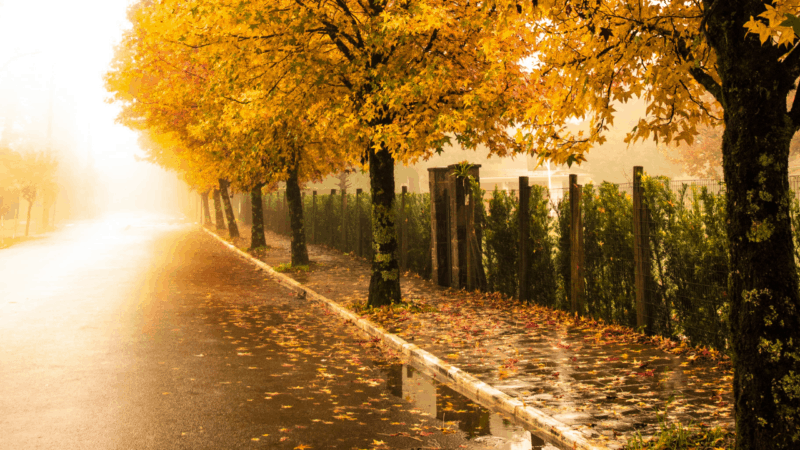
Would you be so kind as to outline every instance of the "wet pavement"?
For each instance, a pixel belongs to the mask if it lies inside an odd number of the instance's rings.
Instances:
[[[365,316],[406,340],[457,366],[512,397],[517,398],[579,431],[599,445],[620,449],[634,433],[650,436],[658,431],[660,421],[732,427],[732,373],[728,361],[705,358],[706,351],[683,347],[671,348],[644,341],[631,330],[590,321],[578,320],[568,314],[539,307],[524,306],[498,296],[447,290],[413,275],[402,278],[403,299],[423,306],[423,311],[371,312]],[[352,307],[366,300],[370,267],[364,260],[319,246],[310,246],[311,270],[285,273],[330,299]],[[269,250],[259,257],[273,267],[289,261],[288,239],[268,232]],[[235,245],[246,248],[248,239],[237,239]]]
[[[296,297],[193,225],[167,217],[117,216],[100,221],[77,223],[35,241],[0,250],[0,447],[18,449],[70,449],[275,448],[298,449],[333,448],[442,448],[553,449],[543,441],[502,416],[492,413],[385,354],[374,342],[362,338],[354,328],[315,304]]]

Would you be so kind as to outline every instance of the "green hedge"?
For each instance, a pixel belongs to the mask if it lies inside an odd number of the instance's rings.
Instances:
[[[484,267],[486,274],[488,290],[502,293],[508,296],[516,296],[518,287],[519,241],[519,202],[515,194],[495,189],[489,202],[488,213],[485,218],[484,244]],[[548,306],[556,306],[558,288],[554,258],[555,246],[554,229],[555,223],[549,214],[549,197],[545,188],[534,185],[531,189],[531,195],[529,206],[531,247],[528,256],[530,263],[529,290],[531,301]]]
[[[495,189],[489,202],[489,209],[485,223],[483,248],[484,252],[483,259],[487,282],[487,290],[495,292],[499,292],[509,296],[515,296],[517,292],[518,252],[518,229],[516,217],[518,206],[518,200],[514,195],[502,190]]]
[[[726,349],[728,340],[728,308],[726,288],[728,264],[727,239],[725,231],[724,194],[715,194],[706,187],[694,187],[670,181],[663,177],[644,177],[644,204],[650,209],[648,219],[651,272],[646,286],[649,318],[655,333],[663,336],[688,338],[693,344]],[[635,327],[636,321],[633,221],[633,205],[631,196],[615,184],[603,183],[598,186],[590,184],[583,187],[581,206],[584,225],[584,271],[586,295],[586,315],[609,322]],[[570,241],[569,236],[571,215],[568,193],[554,207],[557,214],[555,263],[558,279],[557,308],[569,309],[570,263]],[[796,204],[795,222],[800,226],[800,204]]]
[[[707,187],[672,186],[666,177],[644,177],[643,182],[645,203],[649,209],[649,239],[652,265],[651,269],[652,277],[647,288],[648,309],[654,324],[654,332],[668,336],[685,336],[694,344],[724,349],[728,340],[728,303],[727,299],[728,245],[725,227],[725,195],[711,193]]]
[[[633,249],[633,206],[631,196],[619,191],[617,184],[603,183],[596,188],[592,183],[583,187],[581,199],[584,227],[584,274],[586,289],[586,313],[591,316],[612,323],[636,326],[636,318]]]
[[[342,219],[342,193],[317,195],[315,208],[313,195],[305,195],[303,204],[305,230],[308,244],[323,245],[343,252],[357,254],[359,245],[358,221],[361,220],[362,231],[361,236],[362,256],[369,260],[372,256],[372,244],[370,193],[363,193],[360,197],[360,202],[356,202],[356,194],[347,194],[345,213]],[[430,248],[431,243],[430,216],[430,195],[408,193],[406,197],[405,215],[407,219],[408,235],[407,256],[408,268],[426,278],[430,278],[431,267]],[[288,215],[281,205],[282,192],[266,194],[264,198],[265,206],[265,225],[267,229],[282,235],[289,236],[289,228]],[[399,214],[401,206],[401,194],[397,194],[395,205],[395,212],[399,234],[400,230]],[[342,226],[346,227],[345,243],[342,239]]]
[[[688,186],[660,177],[644,176],[644,204],[649,208],[648,239],[652,264],[646,290],[650,323],[654,332],[665,336],[688,338],[693,344],[725,349],[729,340],[727,291],[728,250],[725,229],[725,197],[718,186]],[[633,202],[627,186],[603,183],[583,186],[581,206],[584,225],[584,270],[586,297],[584,314],[611,323],[636,327],[633,221]],[[551,206],[549,193],[542,187],[532,186],[530,209],[532,247],[529,256],[531,263],[530,291],[534,302],[561,309],[569,309],[570,263],[570,211],[568,194]],[[488,290],[514,297],[517,293],[519,204],[515,194],[495,189],[484,211],[483,258]],[[312,211],[312,196],[305,195],[304,210],[308,243],[326,245],[344,252],[356,252],[358,248],[357,219],[362,219],[364,258],[371,258],[370,196],[364,192],[358,209],[354,194],[348,194],[346,215],[342,218],[341,195],[317,195],[316,215]],[[409,269],[427,278],[431,276],[430,194],[407,194],[405,212],[408,230],[407,259]],[[268,194],[265,198],[268,229],[288,235],[288,220],[278,207],[278,194]],[[792,222],[795,230],[800,230],[800,203],[795,198],[792,209]],[[341,242],[341,226],[347,227],[347,241]],[[398,194],[395,213],[399,220],[401,199]],[[800,264],[800,243],[796,238],[796,256]]]

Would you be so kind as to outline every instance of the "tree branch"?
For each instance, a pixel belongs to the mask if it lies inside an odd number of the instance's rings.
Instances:
[[[695,80],[700,84],[718,101],[722,104],[722,87],[706,72],[699,68],[692,68],[688,70]]]
[[[795,44],[795,45],[786,57],[780,64],[792,75],[790,76],[794,79],[800,77],[800,50],[797,48],[800,47],[800,42]]]
[[[788,113],[789,117],[793,120],[795,131],[800,129],[800,96],[795,90],[795,97],[792,103],[791,109]]]

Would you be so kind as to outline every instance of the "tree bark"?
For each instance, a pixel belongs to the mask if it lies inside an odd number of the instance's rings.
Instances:
[[[244,224],[253,226],[251,195],[242,195],[241,202],[241,215],[240,219]]]
[[[220,194],[225,211],[225,213],[228,225],[229,237],[234,238],[240,236],[228,189],[229,183],[227,180],[219,179],[219,186]]]
[[[266,247],[264,228],[264,219],[263,210],[262,189],[265,184],[257,184],[250,192],[250,199],[252,215],[251,238],[251,242],[250,249],[253,250],[253,249]]]
[[[209,192],[207,191],[201,194],[203,213],[204,225],[211,225],[211,220],[209,204]]]
[[[745,35],[744,22],[764,11],[764,1],[749,1],[713,3],[716,10],[708,19],[710,43],[717,52],[725,126],[723,138],[723,168],[727,191],[728,236],[730,244],[730,318],[732,338],[737,449],[796,449],[800,444],[800,299],[789,211],[790,205],[788,162],[790,141],[797,128],[787,111],[787,96],[796,78],[777,59],[786,49],[760,44],[758,35]]]
[[[215,214],[216,230],[224,230],[225,226],[223,208],[219,189],[214,189],[213,194],[215,209]]]
[[[296,162],[288,171],[288,178],[286,182],[286,195],[289,205],[291,241],[291,262],[292,266],[305,265],[309,265],[309,258],[306,244],[302,203],[302,198],[299,185],[298,174],[298,166]]]
[[[372,206],[371,211],[373,238],[372,274],[369,287],[368,305],[376,307],[387,305],[401,301],[400,278],[399,264],[397,257],[397,236],[393,206],[395,198],[394,160],[390,152],[383,146],[377,152],[370,144],[369,153],[369,164]]]

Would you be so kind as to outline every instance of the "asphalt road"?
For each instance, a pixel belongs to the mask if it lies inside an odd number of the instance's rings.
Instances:
[[[341,448],[532,448],[530,434],[507,424],[506,438],[479,437],[474,431],[479,426],[490,429],[489,413],[476,413],[476,427],[467,429],[457,423],[442,422],[436,411],[453,411],[450,417],[468,416],[467,407],[451,396],[415,394],[397,383],[410,381],[413,371],[388,362],[378,348],[358,336],[353,328],[313,304],[297,298],[192,225],[161,217],[120,217],[77,224],[39,240],[0,250],[0,449],[186,449],[273,448],[298,449]],[[420,407],[415,395],[434,407]]]

